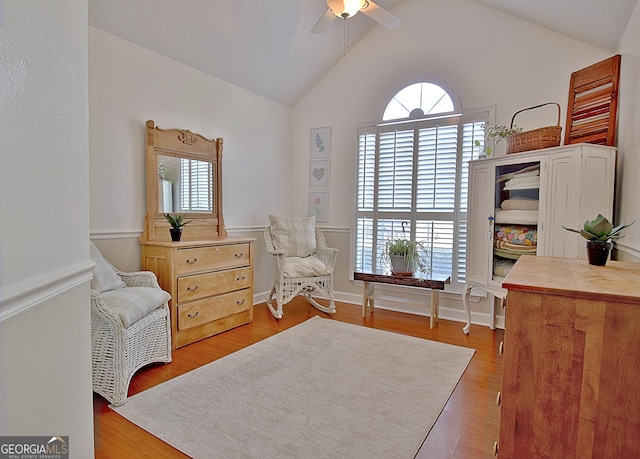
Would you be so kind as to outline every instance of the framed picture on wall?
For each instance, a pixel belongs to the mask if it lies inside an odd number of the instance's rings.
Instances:
[[[328,210],[328,206],[329,192],[309,192],[309,216],[316,216],[316,221],[325,222],[329,220],[327,220]]]
[[[309,190],[329,190],[329,173],[330,171],[328,158],[323,160],[313,160],[309,162]]]
[[[310,142],[310,156],[313,158],[317,158],[330,157],[331,153],[331,127],[323,127],[311,129]]]

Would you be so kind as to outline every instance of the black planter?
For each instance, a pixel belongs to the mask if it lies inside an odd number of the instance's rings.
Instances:
[[[182,232],[182,228],[170,228],[169,231],[171,236],[171,240],[174,241],[180,241]]]
[[[611,242],[593,241],[586,241],[587,256],[589,264],[599,266],[605,266],[610,254],[613,245]]]

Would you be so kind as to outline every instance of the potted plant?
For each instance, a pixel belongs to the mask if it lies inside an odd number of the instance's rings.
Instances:
[[[613,245],[612,240],[624,237],[619,232],[635,223],[635,220],[629,224],[623,223],[615,227],[611,223],[607,218],[600,214],[593,220],[585,222],[581,230],[574,229],[563,226],[566,230],[580,234],[586,239],[587,256],[590,265],[604,266],[608,258]]]
[[[491,126],[483,126],[485,130],[485,139],[484,144],[477,139],[474,143],[476,147],[482,148],[479,157],[489,157],[494,149],[491,146],[487,145],[490,140],[494,147],[500,142],[506,139],[510,135],[522,132],[522,128],[514,125],[513,127],[509,128],[503,125],[493,125]]]
[[[165,213],[164,216],[171,226],[169,230],[171,237],[171,241],[180,241],[182,232],[182,227],[194,220],[184,221],[183,216],[179,215],[173,216],[171,214]]]
[[[397,237],[385,241],[385,245],[382,254],[383,261],[388,261],[391,265],[393,275],[413,276],[416,271],[423,273],[427,273],[427,252],[423,242],[410,240],[402,237]]]

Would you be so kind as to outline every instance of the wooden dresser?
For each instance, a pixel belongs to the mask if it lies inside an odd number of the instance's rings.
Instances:
[[[141,241],[141,251],[142,269],[154,272],[161,287],[171,294],[170,304],[172,333],[172,345],[174,349],[221,332],[252,321],[253,317],[253,238],[221,237],[210,240],[202,241],[168,242]]]
[[[605,267],[591,266],[584,260],[543,257],[521,257],[505,279],[503,287],[508,289],[504,348],[503,385],[498,400],[501,405],[500,435],[497,449],[499,458],[639,458],[640,451],[640,264],[610,261]]]

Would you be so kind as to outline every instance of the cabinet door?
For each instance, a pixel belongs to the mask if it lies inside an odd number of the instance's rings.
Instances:
[[[566,258],[576,258],[578,254],[576,239],[580,239],[576,234],[564,230],[562,225],[573,228],[578,228],[582,226],[583,221],[579,223],[580,189],[580,157],[576,149],[572,149],[550,155],[547,180],[548,191],[547,196],[545,226],[544,230],[543,255]]]
[[[471,163],[469,180],[468,215],[468,226],[467,281],[486,283],[490,276],[493,226],[491,218],[493,218],[493,206],[492,202],[495,188],[492,168],[487,164]]]

